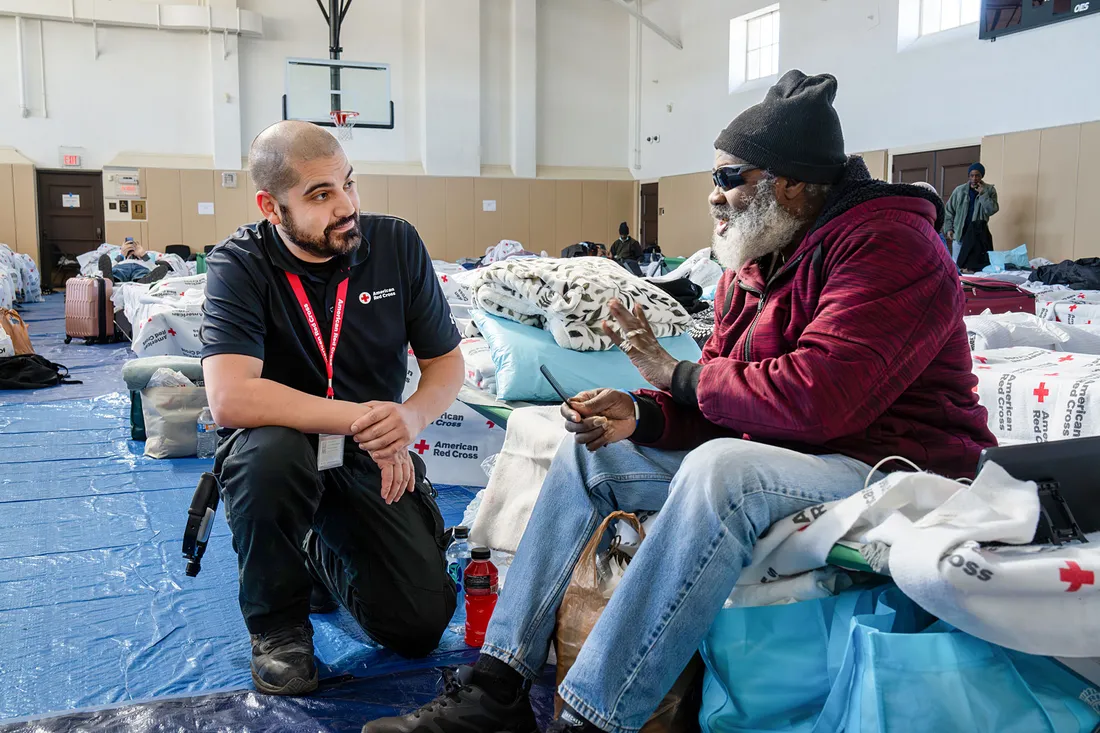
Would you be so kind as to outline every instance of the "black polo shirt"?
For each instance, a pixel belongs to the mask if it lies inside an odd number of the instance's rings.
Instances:
[[[263,360],[262,377],[310,394],[325,396],[327,384],[325,363],[285,273],[297,273],[317,315],[327,349],[338,283],[348,276],[348,302],[334,364],[334,397],[352,402],[381,401],[400,402],[405,383],[409,346],[421,360],[444,356],[458,346],[460,337],[424,245],[414,227],[405,220],[374,214],[361,216],[363,240],[357,251],[321,265],[304,263],[289,252],[273,225],[266,221],[244,227],[210,253],[201,334],[203,358],[220,354],[242,354]]]

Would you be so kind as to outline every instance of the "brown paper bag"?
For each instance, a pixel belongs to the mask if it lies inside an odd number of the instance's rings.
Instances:
[[[557,661],[557,683],[559,687],[576,660],[583,645],[606,606],[612,594],[611,584],[600,580],[597,565],[598,546],[609,526],[616,519],[632,524],[642,541],[645,534],[640,522],[634,514],[616,510],[603,520],[582,552],[558,612],[555,642]],[[698,716],[701,693],[699,682],[703,669],[701,658],[696,654],[646,724],[641,733],[686,733],[699,730]],[[613,546],[610,551],[612,563],[626,564],[630,559],[627,555]],[[555,711],[560,714],[564,701],[555,695]]]
[[[0,327],[12,339],[15,355],[34,354],[27,326],[21,317],[16,311],[8,309],[0,309]]]

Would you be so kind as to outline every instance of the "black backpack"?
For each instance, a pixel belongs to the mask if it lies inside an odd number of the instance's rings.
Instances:
[[[35,389],[50,387],[60,384],[82,384],[81,381],[68,379],[69,371],[67,367],[52,362],[37,354],[26,354],[0,358],[0,390]]]

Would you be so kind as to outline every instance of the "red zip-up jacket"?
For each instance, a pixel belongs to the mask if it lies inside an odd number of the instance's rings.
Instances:
[[[682,362],[676,369],[671,392],[642,391],[642,415],[634,442],[669,449],[693,449],[716,437],[735,437],[781,445],[808,452],[845,454],[872,465],[891,455],[907,457],[922,468],[952,477],[974,476],[981,449],[997,444],[987,427],[987,411],[979,404],[963,317],[965,300],[957,272],[937,234],[943,204],[921,188],[871,181],[861,161],[852,161],[820,218],[793,255],[767,282],[757,261],[723,275],[715,295],[716,324],[699,363]]]

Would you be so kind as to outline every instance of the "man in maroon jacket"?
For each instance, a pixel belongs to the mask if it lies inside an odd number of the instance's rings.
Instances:
[[[608,331],[656,390],[632,394],[608,389],[580,394],[561,409],[575,441],[565,442],[554,460],[513,564],[476,666],[459,674],[444,696],[414,715],[368,724],[365,732],[535,732],[526,689],[545,664],[558,607],[582,548],[604,516],[614,510],[662,511],[558,692],[567,705],[552,729],[633,733],[644,724],[694,653],[752,555],[755,540],[777,519],[857,492],[880,459],[900,455],[931,471],[957,477],[973,475],[981,449],[995,444],[977,397],[963,320],[964,299],[957,273],[937,234],[943,221],[943,202],[923,188],[872,181],[862,160],[845,156],[840,122],[833,108],[836,79],[790,71],[769,91],[764,101],[742,113],[718,136],[711,208],[715,220],[714,253],[727,270],[716,291],[716,327],[699,363],[678,362],[659,347],[641,310],[613,309],[619,328]]]

